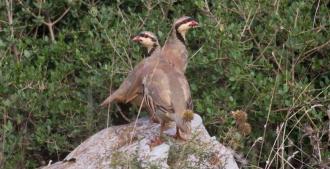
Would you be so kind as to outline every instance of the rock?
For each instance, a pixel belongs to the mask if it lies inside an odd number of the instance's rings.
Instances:
[[[75,149],[62,161],[43,167],[45,169],[89,169],[100,168],[104,169],[111,168],[165,168],[202,168],[209,169],[213,168],[238,169],[231,150],[225,147],[217,141],[215,137],[210,137],[203,124],[200,116],[195,114],[192,123],[193,134],[192,139],[185,142],[176,140],[169,136],[165,136],[163,144],[151,148],[149,144],[152,139],[159,134],[160,125],[151,122],[146,118],[139,119],[135,122],[128,124],[119,126],[115,126],[104,129],[92,136],[82,143]],[[167,135],[175,135],[175,124],[171,123],[169,127],[165,132]]]

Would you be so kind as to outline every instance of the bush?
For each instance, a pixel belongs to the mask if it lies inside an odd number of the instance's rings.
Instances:
[[[62,0],[54,1],[19,1],[6,0],[4,4],[0,4],[0,36],[0,98],[1,146],[0,163],[4,168],[34,168],[47,164],[49,160],[61,160],[76,146],[89,136],[107,126],[107,110],[98,108],[98,104],[108,95],[110,86],[117,88],[133,66],[143,58],[140,47],[130,41],[130,37],[143,30],[149,30],[155,32],[163,44],[168,34],[172,21],[179,16],[186,15],[194,17],[201,23],[201,27],[188,33],[188,44],[190,52],[190,61],[186,75],[190,83],[196,112],[200,112],[206,126],[211,134],[247,158],[249,167],[269,167],[277,168],[284,166],[311,168],[321,167],[330,156],[329,147],[329,130],[330,88],[330,18],[330,1],[252,1],[226,0],[219,2],[208,2],[203,0],[166,2],[125,0],[113,2],[103,1]],[[239,109],[248,112],[248,121],[252,126],[252,133],[248,136],[241,135],[230,112]],[[109,124],[119,124],[122,120],[113,105]],[[134,116],[134,111],[130,111],[130,116]]]

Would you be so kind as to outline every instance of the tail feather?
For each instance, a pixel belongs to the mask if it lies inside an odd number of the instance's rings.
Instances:
[[[183,120],[189,122],[193,120],[194,114],[192,110],[186,110],[183,114]]]
[[[104,107],[110,104],[114,101],[120,102],[126,99],[123,98],[125,98],[124,96],[123,89],[122,91],[120,87],[119,89],[118,89],[104,100],[100,105],[100,106]]]
[[[187,110],[179,117],[178,115],[175,119],[176,124],[179,129],[183,132],[188,134],[191,133],[191,120],[193,119],[194,115],[194,114],[191,110]]]
[[[126,97],[127,93],[129,90],[131,86],[131,85],[130,81],[126,79],[120,86],[120,87],[104,100],[104,101],[99,105],[103,107],[108,105],[112,103],[114,101],[118,102],[122,102],[126,101]]]
[[[111,103],[114,99],[115,98],[114,95],[111,95],[107,97],[100,105],[102,107],[104,107]]]

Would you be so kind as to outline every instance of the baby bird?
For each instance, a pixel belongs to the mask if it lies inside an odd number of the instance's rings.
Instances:
[[[145,31],[140,33],[131,40],[138,43],[142,45],[143,47],[147,48],[148,53],[147,56],[150,56],[144,59],[138,64],[134,68],[129,74],[128,76],[122,83],[118,89],[104,100],[101,104],[101,106],[105,106],[113,102],[113,101],[122,103],[126,103],[130,102],[135,105],[140,106],[142,102],[143,96],[143,88],[142,81],[145,76],[150,70],[155,63],[158,62],[161,47],[160,46],[157,37],[151,32]],[[148,111],[151,118],[153,122],[159,122],[154,115],[155,114],[151,114],[151,111]],[[144,104],[141,106],[146,107]]]

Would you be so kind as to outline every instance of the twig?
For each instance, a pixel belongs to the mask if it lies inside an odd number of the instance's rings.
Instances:
[[[145,94],[141,102],[138,112],[136,119],[134,123],[133,129],[130,140],[129,144],[131,144],[133,139],[136,127],[137,122],[142,108],[145,100]]]
[[[298,57],[297,62],[296,64],[298,64],[304,60],[316,51],[322,49],[324,47],[325,47],[330,44],[330,40],[328,40],[328,41],[321,45],[313,48],[314,49],[311,49],[303,53],[301,56],[303,56],[300,60]]]
[[[106,128],[108,128],[109,127],[110,115],[111,104],[108,104],[107,115]]]
[[[313,26],[312,27],[314,28],[316,20],[316,16],[320,5],[320,0],[318,0],[318,2],[315,12],[313,20]]]
[[[252,149],[255,147],[256,143],[263,142],[263,138],[261,137],[260,137],[256,139],[253,144],[250,148],[245,157],[246,158],[248,158],[248,156]]]
[[[8,22],[10,29],[11,36],[10,34],[11,40],[14,40],[15,37],[14,36],[13,19],[12,7],[13,3],[12,0],[6,0],[5,3],[6,1],[7,14]],[[20,53],[19,53],[15,44],[12,44],[11,48],[15,56],[17,61],[21,60],[20,59]]]
[[[152,5],[153,0],[152,2],[152,0],[149,0],[145,3],[142,4],[146,7],[147,11],[147,13],[145,17],[143,18],[145,19],[141,19],[142,22],[138,29],[142,29],[145,24],[149,18],[151,11],[154,8],[159,4],[161,3],[159,2],[158,2],[154,5]]]
[[[296,14],[294,24],[294,28],[296,28],[297,22],[298,21],[299,13],[300,11],[298,7],[296,10]]]
[[[46,24],[49,30],[52,42],[55,42],[54,27],[54,25],[60,21],[69,11],[71,7],[68,8],[62,13],[60,17],[59,17],[54,21],[52,22],[49,16],[48,18],[48,22],[46,22]]]
[[[247,29],[251,29],[247,27],[249,26],[247,25],[251,25],[249,24],[248,24],[251,17],[251,14],[253,9],[252,8],[249,12],[248,16],[249,17],[245,18],[246,22],[244,26],[243,30],[240,35],[241,39],[243,37],[246,30]],[[251,22],[252,24],[252,21]]]
[[[278,77],[277,75],[275,81],[274,86],[272,92],[271,98],[268,109],[267,117],[266,122],[264,126],[263,139],[262,143],[261,141],[261,145],[258,161],[258,165],[259,165],[262,153],[263,147],[265,140],[266,133],[269,120],[272,107],[272,104],[275,93],[276,86],[277,86]]]
[[[127,122],[131,122],[131,121],[122,111],[122,110],[118,104],[116,104],[117,109],[118,109],[120,114]]]
[[[190,60],[194,58],[194,56],[196,56],[203,47],[203,45],[190,57],[189,58]]]
[[[110,44],[110,45],[113,49],[115,53],[119,56],[121,56],[120,53],[117,49],[117,48],[114,44],[112,40],[108,34],[106,30],[107,29],[104,29],[104,27],[101,23],[99,19],[96,17],[95,16],[97,23],[97,25],[93,24],[94,27],[97,31],[97,27],[95,26],[98,26],[102,28],[102,30],[104,30],[104,32],[108,41]],[[125,60],[121,57],[120,58],[123,62],[127,64],[128,67],[132,68],[132,65],[125,62]]]
[[[59,17],[54,21],[51,23],[54,25],[57,23],[68,13],[71,8],[70,6],[69,8],[68,8],[64,11],[60,17]]]
[[[48,17],[47,18],[48,21],[46,22],[44,19],[40,21],[45,25],[46,25],[49,31],[50,35],[50,37],[53,43],[56,42],[55,39],[54,29],[54,25],[58,23],[69,11],[71,8],[72,7],[68,7],[55,21],[52,21],[50,16]],[[17,1],[34,17],[37,18],[39,18],[41,9],[39,8],[38,16],[32,12],[29,8],[24,6],[23,2],[20,0]]]
[[[50,35],[52,42],[55,42],[55,37],[54,32],[53,25],[50,19],[51,18],[48,18],[48,22],[46,24],[50,33]]]
[[[112,68],[111,73],[111,77],[110,75],[111,79],[110,84],[110,89],[109,93],[111,94],[112,84],[113,80],[112,82],[113,74],[114,71],[112,70],[114,69],[114,65],[115,61],[114,60],[112,61],[111,70]],[[107,129],[109,126],[110,112],[111,104],[108,105],[107,114]],[[113,59],[115,59],[114,57]]]
[[[276,13],[278,13],[279,8],[280,4],[279,6],[280,3],[280,0],[276,1],[277,4],[276,9]]]
[[[281,73],[283,72],[281,65],[277,60],[275,55],[274,51],[272,51],[272,55],[276,64],[278,68]]]
[[[11,37],[12,38],[14,37],[13,22],[12,7],[12,0],[10,0],[10,3],[9,0],[4,1],[6,2],[7,13],[8,23],[10,27]]]

